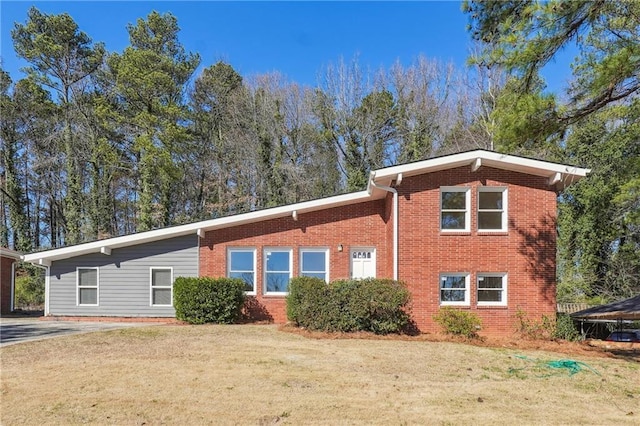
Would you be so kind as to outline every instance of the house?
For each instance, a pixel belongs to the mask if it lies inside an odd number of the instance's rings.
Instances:
[[[15,263],[21,259],[21,254],[8,248],[0,247],[0,316],[10,314],[14,309],[15,279]]]
[[[47,267],[45,316],[173,317],[172,284],[176,276],[227,276],[244,278],[250,296],[249,310],[254,317],[280,323],[286,321],[285,298],[291,276],[310,275],[329,280],[344,278],[384,277],[404,280],[412,294],[412,316],[421,331],[438,330],[432,317],[441,307],[450,306],[476,313],[483,320],[483,333],[507,335],[513,333],[516,313],[523,312],[531,319],[555,314],[556,234],[556,192],[587,175],[587,169],[482,150],[475,150],[372,171],[367,190],[104,240],[25,255],[26,261]]]

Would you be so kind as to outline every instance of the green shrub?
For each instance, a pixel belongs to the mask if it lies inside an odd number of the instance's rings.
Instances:
[[[215,279],[206,277],[197,278],[177,277],[174,284],[174,304],[177,319],[193,324],[214,323],[227,324],[237,322],[240,317],[245,298],[245,284],[243,280],[232,278],[219,278]]]
[[[322,279],[307,277],[298,277],[291,280],[287,300],[287,317],[297,325],[313,330],[341,332],[369,331],[378,334],[399,333],[409,324],[410,317],[405,310],[410,300],[410,295],[405,285],[397,281],[378,279],[352,280],[340,280],[327,284]]]
[[[516,332],[527,339],[538,340],[551,340],[555,334],[555,321],[547,315],[542,315],[541,319],[537,320],[529,318],[527,312],[518,307],[516,314],[517,323],[516,324]]]
[[[15,306],[22,308],[38,308],[44,305],[45,297],[45,292],[44,279],[39,276],[24,275],[22,276],[16,277],[15,284]]]
[[[328,308],[324,306],[329,298],[329,289],[325,281],[321,279],[312,277],[295,277],[290,281],[289,288],[289,293],[286,298],[286,307],[288,319],[297,325],[316,330],[325,329],[328,322]]]
[[[438,313],[433,316],[434,321],[442,327],[445,333],[455,335],[463,336],[470,339],[478,337],[477,331],[481,326],[481,319],[474,313],[449,307],[445,307],[440,309]]]
[[[556,338],[571,341],[577,341],[583,339],[577,328],[573,320],[570,315],[564,314],[558,314],[555,325],[554,336]]]

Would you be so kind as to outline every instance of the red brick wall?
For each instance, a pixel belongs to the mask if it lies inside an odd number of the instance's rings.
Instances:
[[[484,167],[475,172],[467,166],[403,179],[397,189],[399,194],[399,278],[407,283],[413,295],[413,317],[422,332],[440,331],[431,317],[439,310],[439,277],[442,272],[464,272],[470,275],[470,305],[460,308],[477,313],[483,321],[482,334],[509,335],[515,330],[515,314],[520,308],[533,319],[555,314],[555,272],[556,194],[546,186],[546,178]],[[330,280],[345,278],[350,274],[349,247],[372,246],[376,248],[376,272],[378,277],[393,277],[392,198],[390,194],[386,199],[298,215],[298,221],[288,217],[207,232],[204,239],[200,239],[200,276],[226,276],[227,247],[254,247],[256,251],[258,293],[253,302],[254,316],[280,322],[286,321],[284,296],[263,296],[263,247],[268,246],[287,247],[293,249],[293,276],[299,275],[299,248],[304,247],[328,247],[330,255]],[[471,226],[469,233],[453,235],[440,233],[440,186],[466,186],[471,188]],[[481,186],[508,186],[508,231],[499,234],[477,232],[477,188]],[[478,272],[507,274],[507,307],[482,307],[477,305],[476,280]],[[342,253],[336,251],[339,243],[345,248]]]
[[[0,315],[11,313],[11,299],[12,271],[12,265],[15,261],[14,259],[7,257],[0,257]]]
[[[439,328],[432,318],[439,308],[439,281],[441,273],[469,273],[470,305],[460,308],[476,313],[483,321],[482,334],[509,335],[515,331],[515,316],[518,309],[525,311],[530,319],[539,319],[543,315],[555,315],[556,195],[547,188],[546,178],[484,167],[474,172],[467,166],[404,179],[398,189],[400,197],[399,277],[408,284],[413,296],[413,315],[421,331],[437,331]],[[471,188],[471,224],[469,233],[452,235],[440,231],[440,186],[465,186]],[[507,198],[508,230],[502,233],[479,232],[477,226],[477,191],[480,186],[507,186]],[[507,306],[486,307],[477,305],[476,281],[477,273],[507,273]]]
[[[376,247],[376,276],[391,276],[392,271],[388,270],[388,264],[385,260],[390,254],[386,243],[385,200],[379,200],[297,215],[299,219],[295,222],[291,216],[240,226],[206,232],[205,237],[200,240],[200,275],[216,277],[227,275],[227,247],[252,247],[256,249],[256,262],[257,294],[252,303],[252,314],[258,319],[268,319],[278,322],[286,322],[285,298],[281,296],[263,295],[263,247],[284,247],[293,249],[293,276],[299,275],[299,249],[307,247],[326,247],[329,251],[329,268],[330,280],[348,278],[350,274],[350,264],[349,251],[351,247]],[[343,252],[338,251],[338,244],[343,245]]]

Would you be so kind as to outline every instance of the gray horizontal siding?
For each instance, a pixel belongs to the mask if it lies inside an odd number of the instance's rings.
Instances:
[[[54,315],[89,316],[174,317],[175,311],[173,307],[150,306],[150,267],[172,267],[174,280],[178,276],[198,277],[198,238],[195,234],[170,239],[112,250],[111,255],[105,255],[98,253],[85,255],[53,262],[50,271],[49,314]],[[77,267],[97,267],[99,271],[98,306],[78,306],[76,300],[76,271]]]

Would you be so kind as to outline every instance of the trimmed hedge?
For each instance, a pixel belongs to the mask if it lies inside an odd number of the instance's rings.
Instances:
[[[369,331],[377,334],[400,333],[410,324],[410,317],[406,310],[411,296],[404,283],[386,279],[340,280],[327,284],[324,280],[310,277],[296,277],[291,280],[287,300],[287,316],[294,324],[313,330],[339,332]]]
[[[199,278],[177,277],[174,283],[174,304],[177,319],[193,324],[214,323],[227,324],[237,322],[241,316],[241,312],[245,299],[245,284],[243,280],[232,278],[213,278],[203,277]]]

